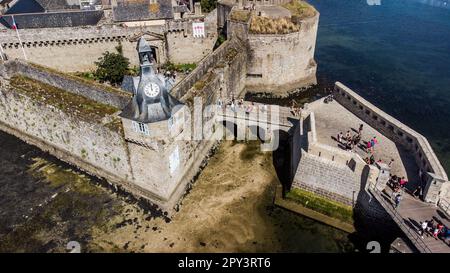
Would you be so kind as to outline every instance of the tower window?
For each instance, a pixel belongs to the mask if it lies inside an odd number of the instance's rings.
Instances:
[[[143,134],[148,136],[149,134],[149,130],[147,124],[137,122],[133,121],[133,127],[135,131],[135,132]]]

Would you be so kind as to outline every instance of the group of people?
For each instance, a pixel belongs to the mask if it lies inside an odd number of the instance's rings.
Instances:
[[[423,239],[425,234],[428,236],[433,236],[437,241],[440,237],[441,238],[445,240],[446,239],[450,236],[450,229],[449,229],[441,223],[434,223],[433,219],[429,220],[426,220],[420,223],[421,227],[420,231],[419,229],[419,233]]]
[[[249,104],[246,104],[242,98],[238,100],[236,100],[233,96],[230,101],[225,104],[224,104],[220,98],[218,99],[217,104],[219,106],[223,108],[228,107],[234,112],[236,112],[239,110],[244,110],[247,115],[248,115],[253,111],[255,107],[257,107],[254,102],[250,102]],[[267,105],[263,104],[259,108],[261,112],[265,112],[269,109],[267,109]]]
[[[392,189],[393,191],[392,196],[393,194],[394,204],[394,208],[397,209],[400,204],[400,203],[403,198],[402,194],[408,182],[405,177],[399,177],[395,175],[391,175],[389,181],[388,179],[388,184]]]
[[[338,133],[337,138],[338,143],[344,145],[345,149],[348,150],[353,150],[354,147],[358,145],[361,140],[361,136],[363,128],[363,124],[360,124],[359,128],[357,133],[352,135],[351,134],[350,130],[347,131],[344,137],[343,132]]]
[[[402,177],[400,177],[396,175],[391,175],[389,180],[388,183],[394,191],[394,192],[399,190],[400,189],[404,189],[408,182],[404,176]]]

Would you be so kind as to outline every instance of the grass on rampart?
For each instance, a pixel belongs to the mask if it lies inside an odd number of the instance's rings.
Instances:
[[[316,12],[315,8],[309,4],[304,1],[294,0],[290,2],[283,5],[282,6],[290,11],[292,16],[294,16],[298,19],[310,18],[311,17],[315,16]]]
[[[184,73],[193,71],[197,66],[197,64],[195,63],[188,63],[178,64],[174,64],[170,62],[166,62],[161,68],[167,71],[173,71],[180,72]]]
[[[317,12],[314,7],[304,1],[298,0],[292,0],[292,1],[281,6],[289,10],[291,14],[291,18],[272,18],[261,16],[252,15],[250,21],[250,25],[249,29],[250,33],[255,34],[286,34],[299,31],[300,29],[300,20],[308,18],[315,16]]]
[[[233,10],[230,14],[230,19],[235,21],[244,22],[248,22],[249,18],[250,20],[251,12],[248,10]]]
[[[349,223],[353,223],[353,211],[351,207],[339,203],[325,198],[310,192],[301,189],[295,188],[286,194],[287,198],[296,202],[307,208],[308,208],[323,214],[340,220]]]
[[[17,91],[22,93],[35,101],[45,104],[51,105],[72,116],[74,115],[79,118],[89,122],[96,121],[100,122],[101,119],[120,110],[112,106],[100,103],[79,95],[68,92],[47,84],[22,76],[16,75],[11,78],[10,83]],[[111,130],[119,124],[114,120],[111,123]]]
[[[40,70],[46,71],[52,74],[55,74],[69,80],[75,81],[84,84],[96,87],[96,88],[112,93],[117,94],[121,96],[128,97],[129,97],[133,96],[129,93],[113,87],[98,82],[93,79],[89,79],[91,78],[81,76],[82,74],[83,73],[78,73],[74,75],[72,74],[67,74],[52,68],[47,67],[39,65],[34,63],[30,63],[30,65]]]
[[[288,18],[271,18],[259,16],[252,16],[249,29],[250,33],[255,34],[285,34],[300,31],[300,26],[294,23]]]

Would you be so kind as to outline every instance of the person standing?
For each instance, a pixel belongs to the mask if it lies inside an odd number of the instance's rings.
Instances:
[[[351,140],[351,135],[349,130],[348,130],[345,136],[345,140],[347,141]]]

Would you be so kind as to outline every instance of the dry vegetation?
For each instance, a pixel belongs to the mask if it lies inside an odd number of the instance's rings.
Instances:
[[[250,24],[250,33],[261,34],[285,34],[298,31],[300,30],[300,26],[293,23],[290,19],[286,18],[280,18],[274,19],[265,17],[257,16],[252,16]]]
[[[235,21],[244,22],[248,22],[249,18],[250,20],[251,12],[247,10],[233,10],[230,14],[230,19]]]
[[[292,16],[298,18],[296,19],[308,18],[313,17],[316,13],[316,11],[314,7],[307,3],[303,1],[294,0],[284,5],[282,5],[282,6],[290,11]]]

